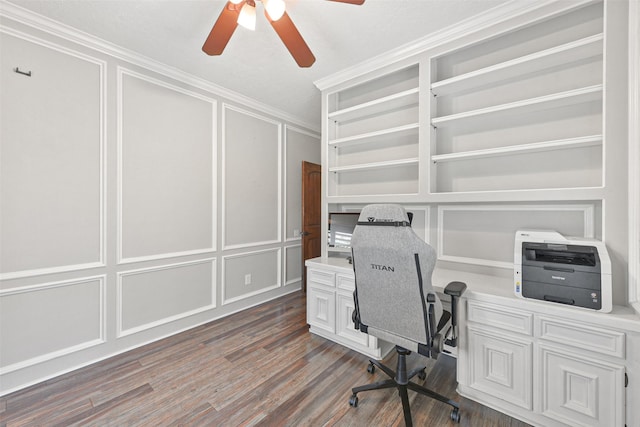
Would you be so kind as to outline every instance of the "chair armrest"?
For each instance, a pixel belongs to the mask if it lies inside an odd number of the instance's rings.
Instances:
[[[463,294],[467,287],[466,283],[457,281],[452,281],[454,282],[451,282],[445,287],[444,292],[446,294],[455,297],[459,297]]]
[[[360,322],[359,309],[359,305],[357,295],[357,289],[353,291],[354,305],[354,309],[352,312],[352,316],[351,316],[353,324],[354,324],[354,329],[359,330],[364,333],[368,333],[368,326],[365,325]]]
[[[448,284],[444,289],[444,293],[451,296],[451,324],[452,328],[451,333],[451,337],[444,342],[453,347],[457,346],[458,339],[457,334],[457,299],[466,291],[467,286],[464,282],[454,281]]]

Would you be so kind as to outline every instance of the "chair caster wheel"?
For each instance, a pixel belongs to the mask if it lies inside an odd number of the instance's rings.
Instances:
[[[456,423],[460,423],[461,416],[459,410],[459,408],[454,408],[451,412],[450,416],[451,420],[455,422]]]
[[[357,407],[358,405],[358,399],[357,395],[353,394],[350,398],[349,401],[349,405],[353,407]]]
[[[426,373],[424,369],[417,374],[417,377],[422,381],[424,381],[426,378]]]
[[[371,363],[367,366],[367,372],[371,374],[373,374],[375,371],[375,365]]]

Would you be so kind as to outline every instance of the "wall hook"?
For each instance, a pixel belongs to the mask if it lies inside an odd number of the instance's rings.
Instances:
[[[17,67],[15,67],[14,70],[14,72],[30,77],[31,77],[32,73],[31,71],[26,72],[21,70]]]

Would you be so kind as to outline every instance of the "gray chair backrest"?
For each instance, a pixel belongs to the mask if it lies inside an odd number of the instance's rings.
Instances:
[[[359,313],[361,324],[416,343],[428,344],[430,332],[426,309],[428,310],[427,295],[433,292],[431,277],[436,261],[436,251],[418,236],[409,225],[409,219],[403,207],[398,205],[377,204],[365,206],[362,211],[351,241]],[[442,306],[436,294],[435,313],[435,323],[437,324],[442,314]],[[381,225],[387,223],[393,225]]]

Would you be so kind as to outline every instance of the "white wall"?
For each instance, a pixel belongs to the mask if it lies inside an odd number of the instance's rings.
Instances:
[[[225,91],[115,46],[109,46],[3,5],[0,29],[1,60],[0,81],[1,140],[0,175],[2,202],[0,209],[0,395],[293,291],[301,288],[301,241],[294,231],[300,228],[300,170],[302,160],[320,162],[319,137],[312,126],[266,106]],[[30,77],[12,71],[15,67],[32,73]]]

